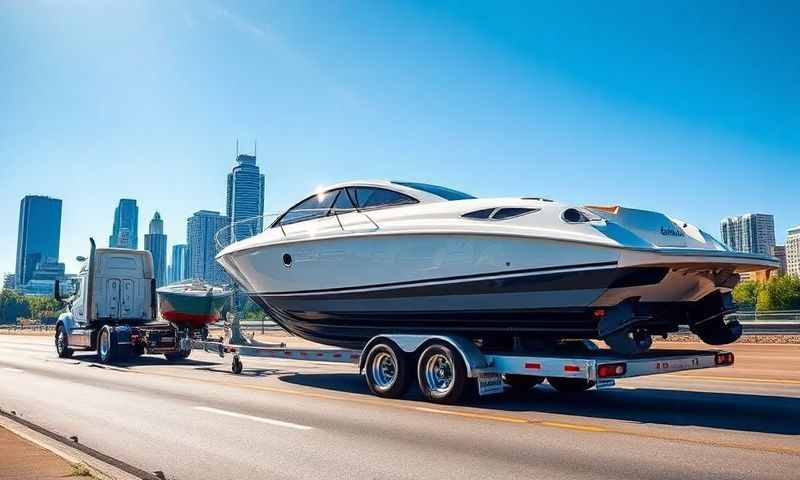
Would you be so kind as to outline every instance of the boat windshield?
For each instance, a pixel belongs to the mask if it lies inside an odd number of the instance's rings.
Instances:
[[[435,185],[411,182],[403,182],[393,181],[392,183],[419,190],[441,197],[449,201],[470,199],[474,199],[477,197],[462,192],[445,187]]]

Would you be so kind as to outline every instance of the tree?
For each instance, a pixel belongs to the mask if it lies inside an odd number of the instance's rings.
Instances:
[[[30,315],[30,309],[25,297],[12,289],[3,289],[0,293],[0,324],[8,324],[15,323],[18,317],[26,317]]]
[[[751,280],[747,280],[739,283],[733,290],[733,298],[735,302],[745,309],[749,310],[753,310],[756,308],[760,286],[759,282]]]
[[[800,279],[789,276],[776,276],[761,284],[758,290],[756,306],[758,311],[785,310],[800,309]]]

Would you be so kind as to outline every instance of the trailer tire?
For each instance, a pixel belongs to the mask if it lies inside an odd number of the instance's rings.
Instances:
[[[63,358],[69,358],[73,355],[74,351],[69,347],[68,339],[68,335],[65,328],[63,324],[59,324],[56,330],[55,340],[55,344],[58,356],[58,357]]]
[[[544,377],[536,376],[513,374],[503,374],[503,380],[510,388],[512,393],[521,394],[529,391],[534,387],[544,381]]]
[[[595,382],[579,378],[548,377],[548,381],[554,389],[561,393],[573,393],[582,392],[594,386]]]
[[[184,351],[163,353],[166,359],[171,362],[175,361],[179,361],[187,359],[191,355],[191,350]]]
[[[392,342],[388,341],[380,341],[370,348],[364,364],[366,380],[368,387],[372,393],[380,397],[389,398],[399,398],[407,392],[409,386],[410,368],[408,355]]]
[[[450,404],[457,403],[465,392],[465,388],[470,382],[468,378],[466,365],[461,355],[450,346],[442,343],[433,343],[426,348],[419,357],[417,368],[418,385],[422,394],[427,400],[435,403]]]

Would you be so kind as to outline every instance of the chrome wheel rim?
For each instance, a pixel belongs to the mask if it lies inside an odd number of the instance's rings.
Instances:
[[[65,333],[63,329],[64,328],[60,328],[56,340],[56,346],[59,353],[62,353],[64,350],[66,341],[65,337]]]
[[[430,390],[442,394],[446,394],[452,388],[453,382],[453,367],[451,361],[446,355],[437,353],[433,355],[426,361],[425,374],[426,381]]]
[[[374,383],[376,387],[382,390],[385,390],[391,387],[395,381],[397,373],[397,368],[395,360],[393,356],[386,352],[379,352],[373,359],[371,367],[371,371]]]
[[[100,351],[101,357],[106,358],[110,349],[110,341],[109,336],[107,331],[104,331],[100,337]]]

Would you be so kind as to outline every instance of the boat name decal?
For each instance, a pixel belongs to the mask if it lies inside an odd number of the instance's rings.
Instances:
[[[660,229],[661,234],[665,236],[670,236],[681,237],[685,236],[684,232],[681,231],[672,227],[666,227],[662,226]]]

